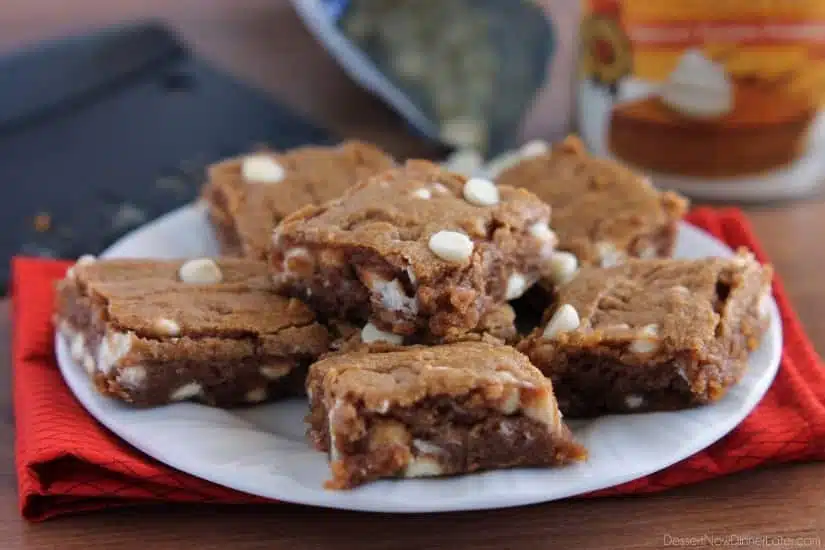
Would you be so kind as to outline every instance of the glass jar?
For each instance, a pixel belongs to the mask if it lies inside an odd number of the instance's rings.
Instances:
[[[804,195],[816,189],[825,174],[825,1],[816,0],[585,0],[580,31],[581,57],[577,114],[579,132],[593,152],[617,159],[650,174],[659,186],[672,188],[701,199],[763,200]]]

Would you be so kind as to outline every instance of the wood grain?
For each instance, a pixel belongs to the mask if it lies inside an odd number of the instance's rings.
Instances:
[[[824,464],[795,465],[745,473],[653,496],[592,500],[574,500],[499,511],[409,516],[349,513],[285,505],[261,507],[159,506],[66,518],[35,525],[26,524],[18,515],[13,456],[13,416],[10,392],[10,375],[8,303],[0,304],[0,364],[0,412],[0,547],[14,549],[167,549],[348,548],[360,550],[429,548],[491,550],[537,547],[592,549],[638,549],[676,547],[673,537],[756,536],[818,537],[820,548],[825,544],[825,470]],[[284,0],[73,0],[33,0],[4,4],[0,12],[0,52],[26,42],[133,18],[158,17],[174,25],[197,50],[237,76],[265,89],[343,135],[373,140],[400,156],[433,154],[433,149],[412,138],[393,114],[350,82],[306,32]],[[751,209],[751,218],[820,354],[825,350],[825,286],[819,281],[825,269],[822,240],[825,233],[825,201]],[[818,547],[798,543],[775,548]]]

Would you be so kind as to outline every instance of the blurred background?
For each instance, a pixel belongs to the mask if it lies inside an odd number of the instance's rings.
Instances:
[[[33,0],[5,2],[0,14],[0,194],[2,272],[0,283],[5,283],[7,259],[16,253],[63,258],[101,250],[126,232],[197,197],[205,165],[266,143],[277,149],[356,138],[374,142],[400,158],[418,156],[442,160],[459,153],[468,172],[537,139],[550,142],[577,131],[595,154],[614,157],[650,174],[659,186],[675,188],[705,201],[763,201],[812,195],[825,171],[820,106],[825,89],[825,5],[814,0],[794,2],[715,2],[708,0],[218,0]]]

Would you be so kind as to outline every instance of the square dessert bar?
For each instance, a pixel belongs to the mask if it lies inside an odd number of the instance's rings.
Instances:
[[[570,416],[589,417],[603,414],[678,409],[709,403],[720,399],[745,373],[749,352],[755,349],[768,325],[772,267],[761,265],[749,254],[741,250],[734,258],[632,260],[620,266],[606,269],[583,268],[574,279],[557,289],[557,303],[546,312],[544,324],[519,344],[519,348],[553,382],[562,412]]]
[[[413,347],[381,353],[356,352],[331,356],[312,365],[307,380],[307,393],[310,397],[309,434],[318,450],[329,452],[332,474],[327,488],[347,489],[378,478],[440,476],[500,468],[562,465],[585,459],[587,453],[573,438],[562,422],[550,382],[521,354],[510,347],[477,342],[467,342],[431,347]]]
[[[388,168],[395,164],[391,157],[371,145],[350,140],[336,147],[302,147],[284,153],[262,152],[224,161],[209,168],[209,183],[204,188],[203,194],[208,204],[210,218],[224,255],[243,256],[261,260],[266,258],[274,226],[287,215],[308,204],[319,204],[339,196],[349,187],[362,178]]]
[[[688,202],[677,193],[657,191],[646,177],[610,160],[588,156],[580,139],[569,137],[551,148],[535,142],[528,145],[517,161],[497,175],[496,181],[501,184],[526,188],[553,207],[553,226],[558,236],[560,253],[556,258],[548,283],[558,284],[570,278],[579,264],[609,267],[632,257],[646,258],[667,257],[672,254],[677,233],[678,222],[685,214]]]
[[[294,391],[302,393],[307,365],[329,349],[328,331],[315,321],[314,313],[300,301],[276,295],[270,291],[266,264],[258,261],[197,259],[188,261],[100,260],[87,259],[77,263],[57,285],[56,324],[77,364],[83,365],[101,393],[138,405],[149,406],[190,399],[218,405],[253,403]]]
[[[555,245],[555,236],[548,226],[550,208],[529,191],[496,185],[487,180],[465,178],[424,161],[408,161],[406,165],[378,174],[354,186],[340,198],[320,206],[307,207],[286,218],[275,230],[270,261],[276,289],[307,301],[320,313],[362,323],[369,321],[381,330],[403,335],[422,333],[436,337],[473,330],[485,314],[495,305],[522,295],[548,267]]]

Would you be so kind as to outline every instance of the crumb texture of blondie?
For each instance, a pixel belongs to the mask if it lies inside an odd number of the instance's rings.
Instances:
[[[559,238],[558,249],[573,253],[581,265],[597,265],[609,267],[632,257],[651,258],[671,256],[675,244],[678,222],[684,216],[688,203],[684,198],[673,192],[661,192],[655,189],[648,178],[614,161],[588,155],[579,138],[569,137],[564,141],[536,154],[527,155],[497,176],[499,184],[526,188],[553,207],[553,227]]]
[[[466,341],[483,341],[504,344],[515,344],[519,337],[515,323],[516,312],[509,304],[502,304],[493,308],[490,312],[483,317],[477,328],[469,332],[459,332],[438,338],[423,338],[419,335],[405,336],[384,331],[379,329],[369,322],[361,328],[346,322],[330,322],[334,340],[330,347],[337,351],[355,351],[365,348],[386,348],[387,346],[436,345]]]
[[[750,254],[740,251],[734,258],[634,260],[610,269],[583,268],[575,278],[557,290],[557,302],[544,314],[544,323],[519,344],[519,348],[553,381],[562,411],[570,416],[595,416],[608,413],[683,408],[718,400],[745,372],[748,353],[757,347],[767,326],[772,267],[759,265]]]
[[[554,249],[555,237],[549,228],[550,208],[529,191],[500,186],[450,173],[426,161],[408,161],[404,166],[381,173],[359,183],[339,199],[321,206],[307,207],[286,218],[275,231],[270,261],[276,289],[305,300],[324,315],[344,317],[357,323],[369,321],[382,330],[404,335],[421,333],[439,337],[474,330],[492,307],[523,294],[547,267]]]
[[[348,141],[336,147],[305,146],[281,153],[263,151],[224,161],[209,168],[209,180],[202,193],[209,206],[209,215],[224,254],[264,260],[267,254],[273,228],[281,219],[306,205],[319,204],[338,197],[348,188],[363,178],[391,167],[396,163],[391,157],[374,146],[356,141]]]
[[[586,450],[574,441],[568,429],[563,425],[550,382],[521,354],[507,346],[478,342],[464,342],[448,345],[341,354],[326,358],[312,366],[307,380],[307,392],[310,397],[309,433],[317,448],[330,454],[332,478],[327,484],[328,488],[347,489],[378,478],[443,476],[496,468],[563,465],[586,459]]]

